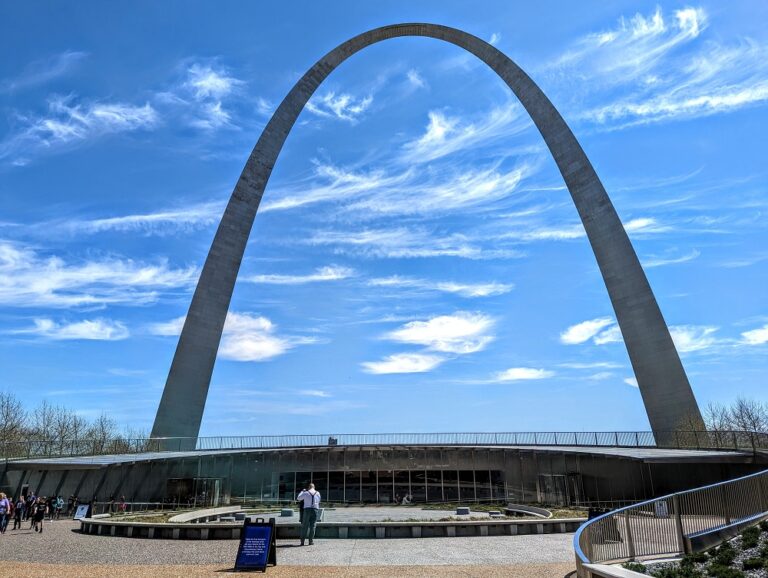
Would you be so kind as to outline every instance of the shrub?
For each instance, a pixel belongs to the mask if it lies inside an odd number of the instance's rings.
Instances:
[[[708,575],[713,578],[746,578],[742,571],[726,566],[718,564],[714,564],[708,568]]]
[[[756,547],[758,544],[760,533],[760,531],[758,527],[753,526],[743,531],[741,535],[742,541],[742,545],[743,549],[748,549]]]
[[[703,574],[698,570],[690,566],[685,567],[668,567],[652,571],[651,574],[654,578],[703,578]]]
[[[704,552],[696,552],[698,553],[687,554],[683,559],[681,563],[690,565],[702,563],[706,562],[710,557]]]
[[[646,569],[645,565],[635,562],[628,562],[623,564],[622,563],[622,567],[629,570],[643,574],[646,574]]]
[[[733,547],[729,542],[725,542],[713,552],[713,566],[722,566],[727,567],[731,565],[735,558],[737,553]]]
[[[759,528],[764,532],[768,532],[768,520],[764,520],[759,523]]]
[[[763,545],[759,551],[759,556],[764,559],[768,560],[768,543],[767,543]]]
[[[759,569],[764,567],[766,562],[763,558],[755,557],[744,560],[742,565],[744,570],[752,570]]]

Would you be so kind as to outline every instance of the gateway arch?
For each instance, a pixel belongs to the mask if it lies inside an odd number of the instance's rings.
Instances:
[[[497,73],[523,105],[543,137],[564,179],[585,229],[607,289],[657,442],[663,445],[664,433],[679,429],[684,420],[700,429],[703,422],[684,369],[644,272],[623,226],[600,180],[579,143],[555,107],[528,75],[509,58],[492,45],[461,30],[435,24],[411,23],[376,28],[346,41],[321,58],[294,86],[266,125],[241,174],[226,208],[201,273],[178,343],[151,434],[153,438],[181,437],[191,439],[180,446],[193,449],[198,435],[218,348],[235,283],[255,216],[270,175],[287,136],[311,96],[332,71],[349,57],[368,46],[392,38],[411,36],[430,37],[454,44],[475,55]]]

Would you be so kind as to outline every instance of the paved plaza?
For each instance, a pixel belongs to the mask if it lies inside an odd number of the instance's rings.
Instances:
[[[295,541],[278,541],[278,565],[267,572],[276,576],[329,576],[333,577],[372,576],[512,576],[522,578],[563,578],[575,569],[571,533],[500,537],[355,540],[317,540],[313,547],[298,547]],[[238,544],[237,540],[186,541],[134,539],[78,534],[79,524],[71,521],[60,521],[47,524],[42,535],[27,529],[8,532],[0,538],[0,576],[105,576],[110,578],[156,576],[216,576],[229,573],[232,568]]]

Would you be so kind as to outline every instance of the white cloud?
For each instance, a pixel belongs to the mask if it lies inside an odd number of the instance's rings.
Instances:
[[[495,381],[502,382],[506,382],[526,380],[535,380],[546,379],[554,376],[555,372],[549,370],[524,367],[514,367],[498,373],[495,376]]]
[[[269,319],[260,316],[256,317],[246,314],[241,314],[230,312],[227,317],[219,351],[220,358],[238,361],[264,361],[283,354],[294,346],[290,340],[275,335],[275,326]]]
[[[173,93],[164,95],[176,104],[189,105],[192,110],[190,117],[186,119],[189,125],[205,131],[212,131],[226,127],[233,128],[232,114],[223,107],[223,100],[235,93],[245,82],[231,75],[225,68],[208,64],[194,63],[186,68],[186,78],[180,88],[176,89],[177,93],[189,99],[184,93],[191,95],[191,103]]]
[[[225,69],[216,69],[209,65],[204,65],[197,63],[193,63],[187,70],[187,78],[184,85],[192,92],[195,98],[199,100],[214,99],[220,99],[228,95],[244,82],[230,75]]]
[[[763,327],[741,333],[742,338],[744,343],[748,345],[760,345],[768,343],[768,324],[763,326]]]
[[[386,357],[383,361],[373,362],[365,362],[361,364],[365,372],[375,374],[421,373],[430,371],[440,365],[446,359],[439,356],[416,353],[401,353]]]
[[[9,158],[15,159],[23,158],[23,165],[28,162],[30,156],[91,140],[114,133],[153,129],[161,122],[156,111],[148,102],[142,106],[136,106],[124,103],[87,102],[75,104],[74,97],[69,97],[54,97],[49,100],[49,112],[48,116],[28,117],[23,118],[24,128],[0,142],[0,159]]]
[[[398,329],[386,334],[385,338],[398,342],[426,346],[429,350],[463,355],[480,351],[486,347],[495,337],[490,333],[495,321],[490,317],[481,313],[458,312],[452,315],[446,315],[434,317],[426,321],[416,321],[410,322]]]
[[[717,340],[714,334],[719,328],[711,326],[694,326],[684,325],[670,327],[670,333],[677,349],[681,353],[691,352],[706,349],[716,344]]]
[[[569,344],[583,343],[591,339],[595,345],[602,345],[622,342],[623,338],[619,327],[613,318],[606,317],[584,322],[570,327],[561,334],[561,342]],[[685,353],[707,349],[718,344],[719,340],[713,335],[719,328],[712,326],[677,325],[669,327],[670,334],[678,352]]]
[[[218,354],[223,359],[238,361],[249,361],[256,362],[265,361],[284,354],[298,345],[314,343],[315,339],[310,337],[288,336],[280,336],[276,334],[276,325],[266,317],[234,312],[230,311],[227,315]],[[166,322],[150,324],[148,331],[154,335],[169,336],[179,335],[184,325],[185,317],[181,317]]]
[[[410,85],[414,88],[424,88],[428,85],[421,75],[418,70],[414,69],[407,70],[407,78]]]
[[[623,380],[625,384],[629,385],[633,387],[638,388],[639,386],[637,381],[635,377],[629,377],[631,378],[626,378]]]
[[[647,234],[667,232],[671,230],[671,227],[661,224],[654,218],[643,217],[633,219],[624,223],[623,224],[627,233]]]
[[[350,268],[341,266],[331,265],[316,269],[313,273],[306,275],[290,275],[270,274],[262,275],[244,276],[242,280],[254,283],[286,285],[297,285],[318,282],[335,281],[347,279],[355,275],[355,271]]]
[[[202,103],[198,116],[190,121],[191,126],[204,130],[214,130],[231,125],[231,114],[222,108],[222,102],[218,102]]]
[[[593,341],[596,345],[602,345],[612,343],[618,343],[624,340],[618,325],[612,325],[607,329],[594,336]]]
[[[186,316],[182,316],[165,322],[162,322],[150,324],[148,329],[151,334],[161,336],[178,336],[182,331]]]
[[[318,116],[326,118],[332,118],[352,122],[356,122],[363,113],[369,108],[373,101],[373,97],[369,95],[361,99],[356,98],[350,94],[344,93],[337,95],[333,92],[327,92],[322,95],[314,96],[306,105],[306,110]]]
[[[490,38],[488,42],[492,45],[497,45],[500,41],[502,37],[501,33],[497,33],[496,32],[492,33]]]
[[[509,292],[514,288],[514,284],[488,283],[465,283],[433,281],[399,276],[391,276],[384,278],[375,278],[368,281],[368,285],[380,287],[408,288],[431,291],[436,291],[455,294],[468,298],[476,298],[500,295]]]
[[[43,257],[31,249],[0,240],[0,304],[19,307],[79,307],[117,303],[138,305],[157,301],[160,289],[189,288],[197,279],[197,269],[193,267],[185,269],[173,269],[164,261],[154,264],[146,264],[124,259],[108,258],[77,263],[68,263],[57,256]]]
[[[615,323],[612,317],[603,317],[585,321],[569,327],[559,335],[562,343],[571,345],[583,343],[595,337],[603,330],[607,327]]]
[[[59,323],[47,318],[34,319],[34,328],[16,330],[11,333],[18,334],[35,335],[46,339],[57,340],[97,340],[112,341],[126,339],[130,333],[124,323],[102,318],[69,323]]]

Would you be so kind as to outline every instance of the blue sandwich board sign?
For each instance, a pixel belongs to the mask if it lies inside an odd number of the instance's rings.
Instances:
[[[271,517],[267,523],[261,518],[257,518],[252,522],[250,518],[246,518],[241,534],[235,565],[235,571],[249,571],[256,570],[265,572],[268,565],[277,565],[276,552],[275,519]]]

